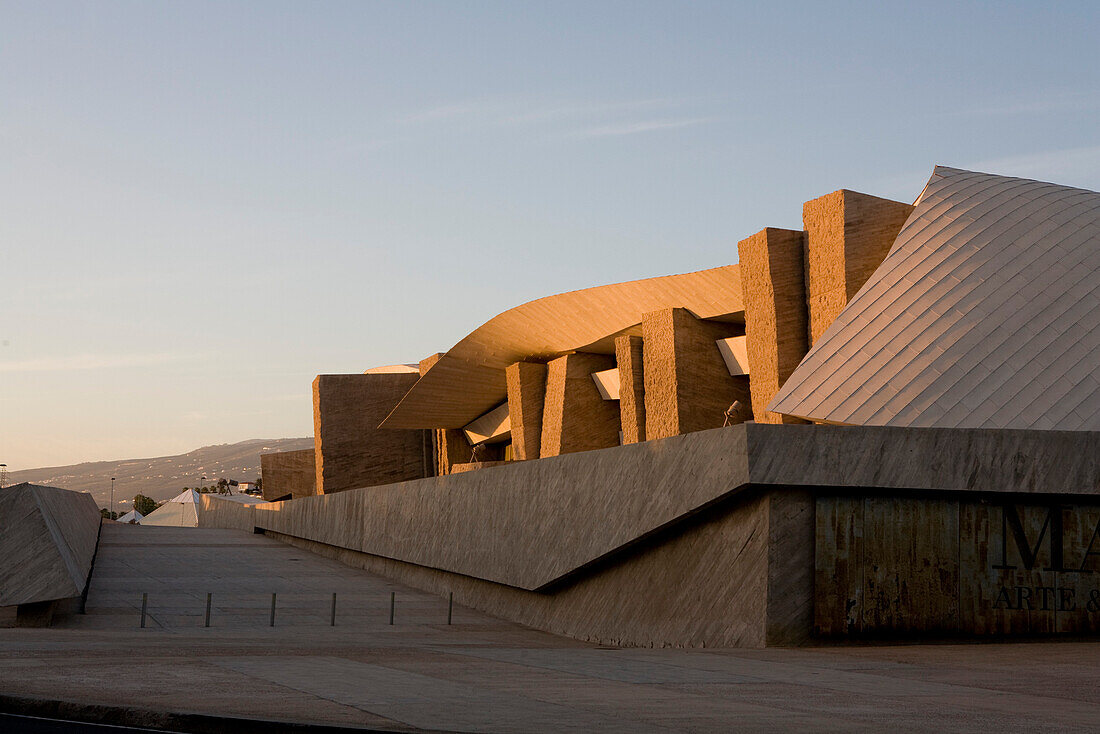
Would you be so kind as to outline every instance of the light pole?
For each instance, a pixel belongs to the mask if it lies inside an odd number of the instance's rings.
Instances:
[[[116,516],[110,519],[117,519],[117,514],[114,509],[114,489],[115,477],[111,477],[111,503],[110,514]]]
[[[207,478],[205,476],[201,476],[201,486],[200,493],[202,488],[203,490],[205,486],[205,482]]]

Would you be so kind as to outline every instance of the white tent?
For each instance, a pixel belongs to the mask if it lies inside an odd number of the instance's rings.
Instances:
[[[198,527],[198,514],[202,505],[200,494],[196,490],[188,489],[179,495],[167,501],[156,510],[139,521],[143,525],[149,525],[183,527]],[[255,504],[262,503],[263,499],[241,494],[209,494],[213,499],[232,501],[244,504]]]
[[[133,524],[137,523],[143,519],[144,515],[135,510],[131,510],[131,511],[117,518],[117,522]]]
[[[145,525],[187,527],[197,527],[198,523],[196,507],[196,503],[200,501],[198,492],[188,488],[180,494],[162,504],[159,508],[145,516],[139,523]]]

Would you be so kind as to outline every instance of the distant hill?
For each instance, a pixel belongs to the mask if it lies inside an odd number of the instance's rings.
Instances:
[[[207,476],[207,486],[222,477],[242,481],[253,481],[260,476],[260,453],[314,448],[313,438],[293,438],[288,439],[253,439],[231,444],[206,446],[181,455],[152,458],[80,463],[76,465],[15,471],[9,474],[8,485],[26,482],[92,493],[102,508],[109,503],[111,476],[115,477],[115,499],[131,500],[139,492],[160,502],[180,493],[184,487],[198,487],[202,476]],[[128,508],[128,504],[119,504],[120,508]]]

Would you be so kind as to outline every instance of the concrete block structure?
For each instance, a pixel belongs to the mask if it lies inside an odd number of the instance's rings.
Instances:
[[[274,452],[261,454],[262,495],[265,500],[271,501],[317,495],[316,478],[315,448],[294,451]]]
[[[620,385],[620,412],[623,444],[635,443],[646,440],[645,422],[646,418],[644,395],[644,361],[643,342],[640,336],[625,335],[615,338],[615,353]]]
[[[739,259],[744,276],[745,320],[753,417],[756,422],[779,423],[801,422],[800,419],[770,412],[765,409],[808,351],[809,326],[804,264],[805,232],[768,228],[740,242],[738,246]]]
[[[843,189],[804,204],[802,231],[766,228],[738,242],[739,265],[604,286],[537,299],[499,314],[410,374],[322,376],[317,384],[318,496],[257,507],[212,506],[199,523],[263,531],[281,540],[440,593],[493,614],[592,641],[628,645],[769,646],[834,640],[1100,633],[1100,302],[1100,193],[938,166],[913,206]],[[431,436],[427,461],[411,436]]]
[[[540,459],[543,415],[546,396],[547,376],[548,369],[545,364],[529,362],[518,362],[509,366],[506,371],[507,389],[507,403],[509,407],[513,453],[516,460]]]
[[[390,431],[378,429],[378,425],[417,380],[417,373],[383,373],[379,374],[321,375],[313,382],[315,438],[316,492],[323,494],[420,478],[430,474],[431,449],[430,436],[423,430]]]
[[[725,413],[736,400],[747,406],[751,405],[748,378],[730,375],[716,343],[720,339],[735,335],[744,329],[728,324],[702,322],[685,309],[673,308],[644,314],[642,324],[644,351],[644,393],[646,437],[650,440],[723,426]]]
[[[809,340],[811,344],[816,342],[881,263],[913,209],[910,205],[843,189],[805,203],[803,209],[803,223],[806,234],[805,274],[809,316]]]
[[[617,406],[602,398],[590,376],[594,372],[614,367],[613,356],[574,352],[548,362],[542,427],[540,457],[546,457],[619,445],[620,418]]]

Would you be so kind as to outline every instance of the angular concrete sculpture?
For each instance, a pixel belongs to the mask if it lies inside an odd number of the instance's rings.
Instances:
[[[69,602],[66,606],[73,606],[85,590],[94,556],[101,519],[96,503],[90,494],[24,483],[0,490],[0,607],[18,607],[18,624],[49,624],[55,610],[60,610],[61,602]]]

